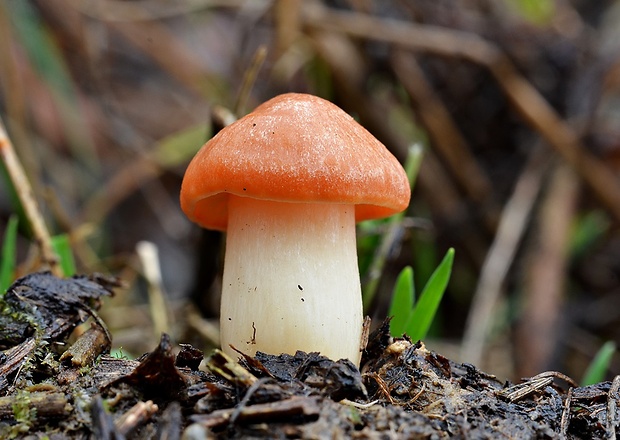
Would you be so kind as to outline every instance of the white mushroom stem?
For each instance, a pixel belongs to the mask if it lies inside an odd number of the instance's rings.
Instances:
[[[245,353],[253,355],[257,351],[273,354],[317,351],[334,360],[346,358],[358,366],[360,358],[360,344],[362,329],[362,302],[356,248],[354,207],[350,205],[286,203],[231,196],[229,204],[229,218],[223,280],[221,312],[221,341],[223,349],[229,354],[236,355],[230,348],[229,343]]]

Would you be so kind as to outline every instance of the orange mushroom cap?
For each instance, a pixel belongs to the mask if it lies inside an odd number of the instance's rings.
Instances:
[[[406,174],[398,161],[387,148],[349,115],[330,102],[312,95],[291,93],[278,96],[262,104],[251,113],[223,129],[202,147],[188,166],[182,185],[180,199],[182,209],[191,220],[208,229],[226,230],[228,221],[228,200],[231,195],[283,202],[354,204],[356,221],[385,217],[404,210],[409,204],[410,188]]]

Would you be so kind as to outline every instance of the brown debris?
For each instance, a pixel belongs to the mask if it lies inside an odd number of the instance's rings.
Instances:
[[[73,329],[90,316],[100,323],[95,311],[100,305],[101,298],[112,294],[109,285],[104,286],[88,277],[76,277],[68,279],[57,278],[47,271],[28,275],[15,281],[1,301],[3,309],[0,331],[0,347],[8,347],[0,356],[0,392],[4,392],[10,385],[10,380],[16,381],[16,377],[26,364],[33,361],[39,351],[49,343],[56,342],[63,343]],[[72,349],[74,353],[80,351],[84,357],[80,362],[92,361],[109,347],[110,340],[103,323],[104,337],[108,342],[95,348],[88,349],[84,340]],[[98,331],[94,331],[89,334],[94,335]],[[92,354],[87,355],[90,349]],[[21,340],[17,339],[21,334]]]
[[[0,355],[0,392],[2,392],[9,387],[8,378],[21,367],[35,347],[35,338],[28,338],[21,343],[7,350]]]
[[[388,320],[371,335],[363,357],[362,374],[346,359],[335,362],[316,353],[242,356],[236,361],[217,350],[206,360],[207,372],[199,368],[202,352],[184,343],[177,356],[169,336],[164,334],[156,348],[136,361],[99,355],[93,364],[96,348],[108,341],[97,323],[62,354],[53,352],[50,344],[37,345],[37,338],[29,337],[2,353],[2,395],[0,399],[0,436],[20,431],[34,435],[51,430],[69,436],[113,439],[136,438],[178,438],[186,432],[209,438],[449,438],[599,438],[615,435],[618,423],[617,414],[620,380],[580,388],[569,377],[557,372],[545,372],[517,384],[505,383],[471,365],[456,363],[441,355],[427,350],[422,342],[390,338]],[[53,306],[42,319],[51,319],[55,314],[73,322],[69,311],[80,317],[81,307]],[[77,283],[63,293],[74,290],[72,298],[89,297],[90,283]],[[49,342],[66,343],[68,332],[46,333]],[[28,300],[40,294],[34,277],[29,284]],[[44,285],[55,286],[57,281],[45,278]]]
[[[70,414],[71,406],[65,394],[60,392],[22,392],[10,396],[0,397],[0,420],[15,417],[16,408],[22,407],[35,410],[37,417],[46,418],[61,418],[66,417]]]
[[[208,428],[219,428],[231,423],[249,424],[258,422],[267,423],[290,421],[303,423],[309,421],[316,420],[319,415],[318,397],[292,397],[288,399],[279,401],[240,407],[240,409],[228,409],[218,410],[203,416],[193,416],[191,420]]]
[[[48,272],[37,272],[18,279],[8,290],[3,300],[6,305],[12,309],[13,313],[4,314],[5,318],[12,318],[16,325],[22,325],[27,333],[34,333],[39,337],[52,339],[61,338],[73,330],[77,325],[86,320],[89,316],[96,317],[96,309],[100,307],[101,298],[112,294],[108,287],[100,284],[84,276],[65,279],[56,277]],[[5,339],[0,334],[0,342]]]
[[[94,324],[86,332],[81,335],[71,347],[60,356],[60,361],[70,361],[70,364],[75,367],[82,367],[92,365],[96,358],[103,353],[109,351],[111,343],[107,332],[103,330],[100,326]]]
[[[158,411],[158,406],[149,400],[149,401],[136,403],[133,407],[116,420],[115,425],[119,433],[126,436],[152,418]]]
[[[193,347],[189,344],[179,344],[182,350],[177,354],[175,362],[175,367],[185,367],[189,368],[193,370],[198,370],[200,364],[203,359],[204,355],[202,351],[197,349]]]
[[[171,398],[172,399],[178,398],[185,389],[187,384],[183,374],[175,367],[175,358],[172,352],[172,346],[168,334],[163,334],[157,348],[152,352],[146,355],[136,368],[130,374],[120,377],[107,386],[112,386],[121,383],[126,383],[139,388],[146,396]]]

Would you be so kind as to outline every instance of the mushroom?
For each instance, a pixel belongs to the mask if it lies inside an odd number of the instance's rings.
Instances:
[[[410,198],[410,187],[402,166],[383,144],[334,104],[312,95],[290,93],[278,96],[262,104],[251,113],[226,127],[204,145],[190,163],[183,180],[180,198],[182,209],[191,220],[208,229],[227,231],[220,319],[222,348],[229,354],[234,354],[230,345],[253,356],[258,351],[274,354],[316,351],[332,359],[346,358],[359,365],[363,321],[360,280],[356,249],[355,222],[361,220],[385,217],[406,209]]]

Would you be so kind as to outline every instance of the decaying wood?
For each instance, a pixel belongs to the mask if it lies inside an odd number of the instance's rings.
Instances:
[[[20,408],[27,411],[33,409],[36,413],[36,417],[47,418],[63,418],[69,416],[71,409],[67,396],[61,392],[32,392],[24,391],[10,396],[0,397],[0,420],[14,418],[16,409]]]
[[[108,337],[108,333],[98,325],[95,324],[79,337],[73,345],[60,356],[60,361],[69,361],[75,367],[82,367],[92,365],[97,357],[103,353],[109,351],[112,342]]]
[[[512,402],[516,402],[534,393],[543,389],[549,385],[554,381],[554,378],[559,378],[567,382],[573,387],[577,387],[577,384],[570,378],[558,372],[545,372],[537,375],[520,384],[512,386],[501,391],[500,394]]]
[[[223,352],[219,350],[216,350],[207,363],[207,367],[213,372],[228,381],[242,386],[249,387],[257,381],[257,378],[245,369]]]
[[[29,338],[18,345],[14,346],[2,353],[0,357],[0,392],[4,392],[10,385],[8,379],[11,376],[21,367],[35,348],[35,338]]]
[[[133,431],[146,422],[158,412],[158,406],[149,400],[149,401],[136,403],[133,407],[122,415],[115,423],[116,428],[122,435],[126,436]]]
[[[616,376],[612,382],[607,398],[607,407],[606,430],[608,438],[616,438],[616,431],[619,423],[618,416],[618,405],[620,398],[620,376]]]
[[[217,410],[207,415],[196,416],[192,417],[192,421],[200,424],[208,428],[215,428],[222,427],[230,423],[239,423],[243,424],[258,423],[268,423],[279,422],[294,419],[304,422],[317,419],[319,415],[320,411],[317,397],[292,397],[285,400],[249,406],[242,406],[238,409],[229,409]]]

